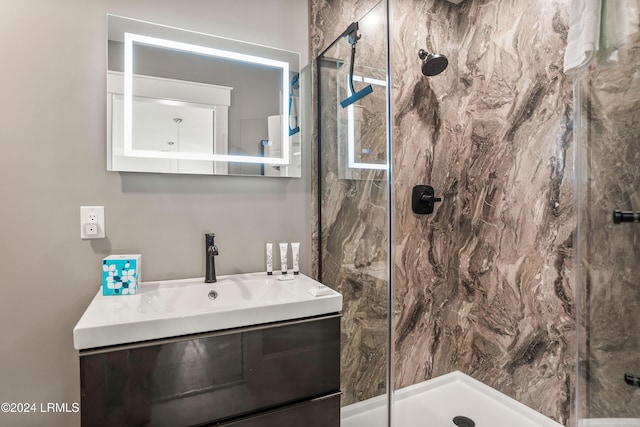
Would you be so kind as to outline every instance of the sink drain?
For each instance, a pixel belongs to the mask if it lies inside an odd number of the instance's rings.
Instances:
[[[457,416],[453,418],[453,422],[456,426],[461,427],[475,427],[475,422],[471,419],[467,417],[463,416]]]
[[[215,300],[218,296],[218,295],[217,291],[213,290],[211,290],[208,294],[208,298],[212,300]]]

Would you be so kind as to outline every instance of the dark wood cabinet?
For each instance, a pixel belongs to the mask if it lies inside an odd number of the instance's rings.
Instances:
[[[256,414],[246,418],[219,424],[218,422],[212,426],[231,427],[298,427],[302,426],[307,427],[321,427],[334,426],[336,427],[340,425],[340,394],[338,393],[333,395],[325,396],[300,403],[290,405],[274,410]]]
[[[243,427],[274,426],[339,426],[340,338],[340,315],[336,314],[314,318],[186,336],[113,347],[80,351],[81,397],[82,426],[169,426],[218,425]]]

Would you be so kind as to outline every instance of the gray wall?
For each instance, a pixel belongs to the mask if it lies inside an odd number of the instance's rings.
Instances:
[[[0,402],[36,402],[36,414],[0,414],[0,425],[33,425],[66,426],[79,425],[79,415],[40,413],[39,404],[51,402],[68,403],[79,402],[78,358],[72,342],[73,327],[96,292],[100,282],[100,259],[111,253],[143,253],[143,276],[148,280],[203,276],[203,232],[213,231],[221,253],[216,262],[219,274],[263,270],[264,241],[302,241],[301,270],[310,273],[310,149],[303,150],[303,178],[297,179],[179,176],[106,172],[105,126],[106,12],[252,41],[302,52],[301,64],[308,64],[307,3],[296,0],[141,1],[26,0],[0,3],[0,58],[0,92],[4,98],[0,106],[0,233],[2,240],[0,247]],[[107,240],[82,241],[79,236],[79,207],[83,205],[105,205]]]

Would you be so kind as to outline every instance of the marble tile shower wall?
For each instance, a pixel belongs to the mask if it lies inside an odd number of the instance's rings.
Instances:
[[[435,0],[428,2],[393,1],[392,48],[393,114],[393,280],[396,303],[395,386],[401,387],[458,369],[564,424],[571,416],[571,396],[575,358],[575,319],[571,269],[575,212],[572,196],[572,105],[571,82],[561,71],[567,30],[569,1],[467,1],[458,6]],[[420,45],[456,56],[443,78],[422,78],[414,58]],[[431,184],[444,200],[431,218],[414,216],[410,209],[410,187],[423,183]]]
[[[572,196],[572,103],[571,82],[561,71],[568,24],[569,0],[541,0],[530,2],[499,0],[467,0],[457,6],[442,0],[391,0],[392,162],[392,251],[390,263],[394,282],[395,366],[395,387],[402,387],[458,369],[566,425],[571,417],[570,394],[574,383],[575,339],[575,312],[571,267],[573,260],[573,233],[576,219]],[[313,58],[353,20],[365,13],[375,1],[311,0],[311,53]],[[415,216],[410,209],[411,188],[418,184],[430,184],[443,199],[432,216]],[[423,78],[417,53],[421,48],[445,54],[450,58],[449,68],[440,76]],[[352,368],[365,373],[366,365]]]

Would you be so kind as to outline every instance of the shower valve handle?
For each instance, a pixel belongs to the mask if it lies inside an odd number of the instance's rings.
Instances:
[[[441,202],[441,198],[437,197],[435,197],[432,195],[423,193],[420,198],[420,202],[423,203]]]
[[[425,185],[418,185],[413,188],[412,197],[412,209],[414,213],[419,214],[429,214],[433,213],[434,209],[435,202],[440,202],[443,200],[439,197],[435,197],[435,195],[433,187]]]

